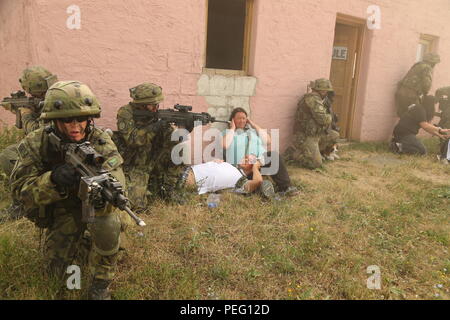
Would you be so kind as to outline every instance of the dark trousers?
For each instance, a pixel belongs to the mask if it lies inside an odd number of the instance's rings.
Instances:
[[[274,182],[276,187],[277,187],[277,191],[284,191],[289,187],[291,186],[291,181],[286,167],[282,157],[280,157],[279,153],[275,152],[270,152],[270,151],[263,154],[264,159],[265,161],[265,165],[261,168],[265,168],[270,167],[270,162],[269,164],[270,158],[274,158],[277,157],[279,161],[279,166],[278,170],[275,174],[269,175]]]
[[[448,145],[449,147],[449,141],[448,139],[446,140],[441,140],[440,151],[441,155],[441,159],[447,159]]]
[[[423,144],[422,142],[417,139],[416,135],[412,134],[400,137],[396,137],[396,142],[398,142],[402,144],[402,149],[401,153],[410,154],[414,154],[425,155],[427,152],[426,148]]]

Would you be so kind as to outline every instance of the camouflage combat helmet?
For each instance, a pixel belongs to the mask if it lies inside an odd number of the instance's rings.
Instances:
[[[40,118],[46,120],[75,117],[84,116],[100,117],[101,108],[97,99],[88,86],[77,81],[59,81],[50,87],[46,94],[44,104]]]
[[[138,104],[159,104],[164,98],[161,87],[152,83],[144,83],[130,89],[130,96],[133,100],[133,103]]]
[[[20,79],[19,80],[23,89],[27,92],[34,96],[40,96],[45,94],[49,87],[57,81],[56,75],[54,75],[46,69],[40,66],[34,66],[28,68],[24,70]]]
[[[323,78],[310,82],[310,88],[314,90],[321,91],[334,91],[330,80]]]
[[[438,54],[434,53],[428,53],[424,55],[423,60],[425,62],[433,63],[436,64],[440,62],[440,56]]]

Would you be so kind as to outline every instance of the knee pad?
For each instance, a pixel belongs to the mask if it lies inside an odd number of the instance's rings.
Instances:
[[[120,239],[121,223],[118,214],[115,212],[105,216],[96,216],[94,223],[89,224],[88,228],[91,233],[93,242],[93,249],[98,253],[103,256],[107,256],[112,255],[118,252]]]

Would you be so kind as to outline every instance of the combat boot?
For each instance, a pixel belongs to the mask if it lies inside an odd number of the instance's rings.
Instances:
[[[267,180],[264,180],[261,185],[260,188],[260,192],[263,198],[267,200],[280,200],[280,198],[275,192],[274,187],[271,181]]]
[[[90,288],[89,287],[88,298],[90,300],[111,300],[111,293],[109,289],[109,286],[111,282],[110,280],[96,279],[94,278]]]

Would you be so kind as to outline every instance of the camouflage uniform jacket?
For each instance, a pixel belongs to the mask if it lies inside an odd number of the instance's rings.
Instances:
[[[408,72],[399,85],[413,90],[419,95],[426,95],[429,91],[431,87],[432,83],[432,77],[433,67],[427,63],[423,62],[419,62],[414,65]]]
[[[81,201],[77,198],[78,186],[65,190],[58,189],[54,183],[50,180],[51,170],[56,166],[64,162],[62,153],[57,151],[50,145],[47,134],[43,127],[26,136],[20,143],[17,149],[19,154],[19,159],[14,168],[11,178],[11,187],[14,197],[18,199],[22,202],[27,213],[36,209],[40,210],[49,206],[55,206],[59,208],[64,208],[68,211],[81,211]],[[86,140],[91,142],[92,147],[106,158],[103,168],[109,171],[125,186],[125,179],[121,167],[123,160],[118,152],[116,147],[108,134],[95,127],[88,136]],[[113,211],[113,207],[109,204],[95,214],[100,215],[108,214]]]
[[[21,118],[22,120],[22,127],[26,135],[33,131],[38,129],[43,126],[43,121],[39,119],[41,111],[39,107],[40,106],[34,106],[34,108],[30,111],[32,112],[22,112]]]
[[[129,104],[120,108],[117,115],[117,123],[119,138],[117,139],[120,153],[124,156],[124,170],[127,171],[137,168],[145,169],[149,173],[154,167],[157,162],[164,161],[161,158],[162,154],[170,154],[172,147],[178,143],[171,141],[172,128],[168,126],[166,130],[162,130],[154,131],[149,129],[148,126],[155,123],[155,120],[149,119],[136,118],[133,114],[133,110],[141,107],[135,106]],[[170,159],[163,159],[170,162]]]
[[[327,110],[319,93],[315,92],[311,92],[304,95],[298,104],[298,108],[295,117],[294,134],[301,133],[307,136],[315,136],[325,134],[330,127],[332,120],[332,115]]]

